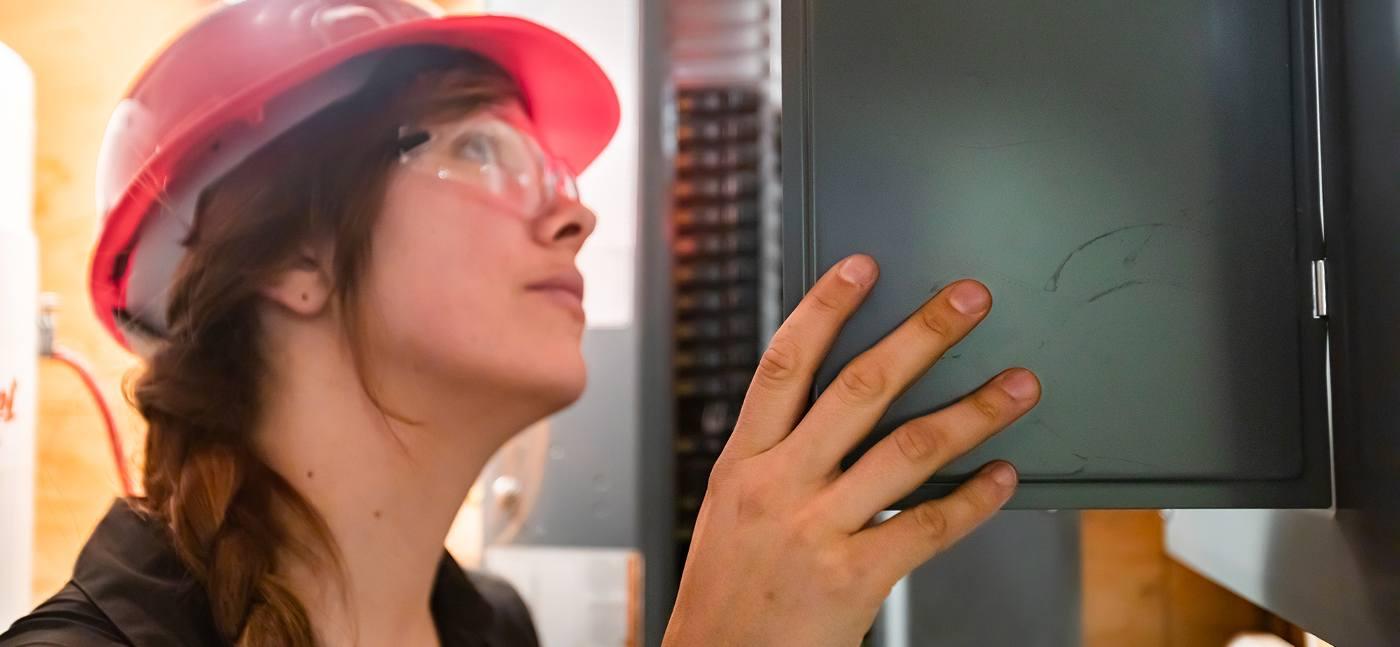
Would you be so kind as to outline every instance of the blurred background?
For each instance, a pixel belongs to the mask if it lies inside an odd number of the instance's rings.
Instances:
[[[438,8],[452,12],[507,11],[535,17],[578,39],[618,80],[627,108],[615,163],[584,178],[584,195],[620,201],[617,209],[597,209],[612,229],[593,242],[585,273],[612,285],[590,304],[590,318],[601,321],[591,340],[590,358],[610,353],[616,331],[631,331],[623,342],[631,355],[668,354],[678,306],[669,284],[652,288],[635,278],[659,267],[669,277],[697,244],[732,245],[736,260],[752,260],[758,297],[775,290],[772,227],[761,223],[775,209],[777,128],[780,111],[776,4],[727,2],[634,2],[619,0],[443,1]],[[1162,515],[1159,511],[1021,512],[1010,513],[908,584],[903,601],[881,619],[902,624],[872,631],[872,643],[934,644],[933,634],[961,636],[937,644],[992,644],[1184,647],[1259,644],[1321,644],[1284,620],[1168,557]],[[691,407],[682,397],[656,411],[643,406],[643,384],[659,375],[691,387],[670,357],[662,364],[625,371],[618,382],[591,387],[589,398],[622,398],[627,407],[624,454],[668,456],[664,470],[641,458],[623,469],[601,468],[584,435],[607,412],[588,401],[507,448],[469,500],[451,542],[462,560],[492,567],[489,546],[496,545],[495,570],[528,577],[530,559],[585,562],[612,574],[598,598],[618,602],[621,644],[653,644],[666,617],[686,535],[684,509],[699,506],[694,484],[666,429]],[[17,52],[34,74],[36,124],[33,223],[39,246],[39,286],[58,297],[55,338],[87,359],[113,412],[131,471],[137,471],[143,424],[126,403],[121,388],[140,366],[99,328],[87,298],[88,258],[97,227],[93,193],[95,158],[109,114],[144,61],[215,2],[197,0],[0,0],[0,42]],[[54,593],[66,582],[79,549],[120,488],[98,410],[77,376],[66,366],[42,361],[38,373],[31,605]],[[689,184],[668,134],[686,141],[688,108],[705,114],[706,97],[752,115],[750,138],[765,151],[750,190]],[[673,208],[694,193],[751,197],[760,223],[753,228],[756,243],[689,233]],[[562,498],[542,474],[545,467],[591,482],[586,503]],[[776,324],[776,306],[754,306],[751,344]],[[983,637],[959,623],[1013,628],[1022,635],[1004,642]],[[542,589],[531,594],[540,624],[579,622],[540,611],[555,594]],[[719,398],[696,410],[696,420],[730,417]],[[607,644],[606,640],[567,642],[566,631],[545,629],[546,645]],[[761,33],[756,47],[743,45],[748,32]],[[646,160],[671,161],[671,167],[648,169]],[[712,65],[705,59],[716,47],[726,52]],[[592,516],[578,523],[565,508]],[[658,442],[635,430],[654,429]]]

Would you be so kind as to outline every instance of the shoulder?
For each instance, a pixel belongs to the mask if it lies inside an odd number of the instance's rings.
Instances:
[[[221,645],[203,588],[182,564],[166,534],[164,527],[131,507],[128,502],[119,500],[99,523],[79,555],[70,584],[17,622],[0,639],[0,647],[42,646],[143,647],[171,647],[189,645]]]
[[[130,643],[110,620],[76,584],[70,583],[58,593],[43,603],[30,614],[19,619],[0,637],[0,647],[131,647]]]
[[[472,585],[497,613],[508,612],[521,614],[528,620],[529,612],[522,598],[510,583],[498,576],[474,570],[464,569],[464,572]]]
[[[532,617],[524,601],[512,585],[502,578],[479,571],[465,570],[466,575],[472,585],[491,607],[495,621],[492,626],[499,632],[504,644],[517,645],[537,645],[538,641]]]
[[[539,641],[526,604],[510,584],[498,577],[462,568],[445,550],[439,566],[431,602],[434,617],[443,645],[488,645],[492,647],[537,647]]]

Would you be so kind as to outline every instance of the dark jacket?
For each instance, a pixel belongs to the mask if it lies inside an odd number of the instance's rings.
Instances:
[[[98,526],[78,558],[72,579],[64,588],[0,636],[0,647],[39,646],[88,647],[150,647],[227,646],[215,629],[206,594],[175,554],[166,529],[132,510],[124,501],[118,501]],[[537,647],[538,641],[526,606],[511,587],[499,579],[464,571],[444,550],[431,597],[431,610],[443,647]]]

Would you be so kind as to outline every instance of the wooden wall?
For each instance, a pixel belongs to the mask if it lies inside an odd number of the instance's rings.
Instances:
[[[134,359],[104,335],[93,315],[86,293],[89,250],[96,235],[94,172],[96,156],[108,116],[143,61],[207,3],[195,0],[0,0],[0,39],[18,52],[36,73],[38,119],[35,228],[40,241],[41,289],[62,295],[63,304],[58,323],[58,341],[89,358],[118,416],[128,447],[140,444],[140,421],[123,402],[119,387],[136,366]],[[37,598],[51,594],[66,581],[79,547],[119,490],[101,422],[91,400],[76,377],[62,367],[45,362],[40,373],[36,550],[33,592]]]
[[[1084,642],[1087,647],[1221,647],[1239,632],[1276,630],[1275,617],[1167,557],[1164,546],[1163,521],[1158,511],[1087,511],[1082,513]]]

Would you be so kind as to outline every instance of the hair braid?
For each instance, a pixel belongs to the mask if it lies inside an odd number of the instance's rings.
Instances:
[[[438,47],[409,47],[386,56],[364,91],[323,111],[274,140],[204,192],[168,308],[169,333],[134,386],[131,399],[148,423],[144,473],[145,497],[134,504],[169,528],[176,552],[205,589],[216,628],[229,644],[254,647],[314,647],[317,639],[305,608],[288,585],[279,558],[290,552],[314,565],[338,564],[335,547],[323,519],[293,486],[260,458],[251,438],[259,419],[265,371],[259,313],[260,289],[298,259],[301,244],[321,240],[335,243],[333,278],[350,341],[357,342],[354,314],[355,282],[368,260],[372,230],[391,165],[396,159],[399,124],[461,113],[519,97],[507,74],[477,56]]]

